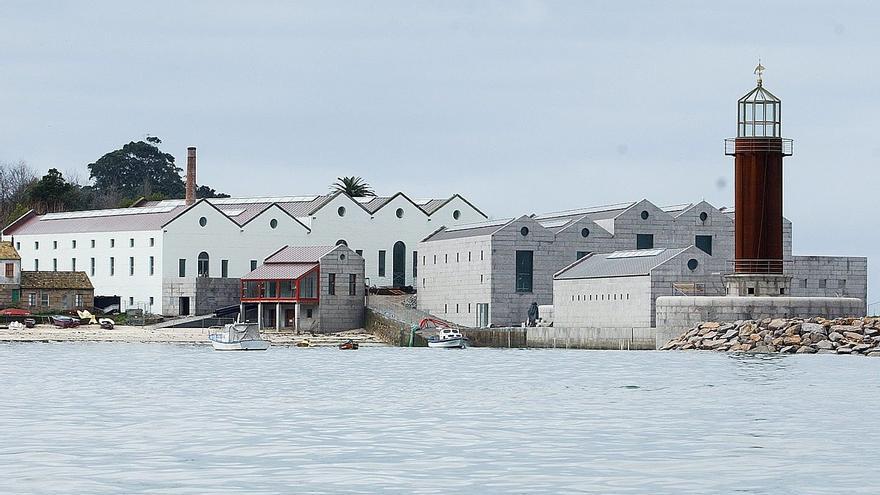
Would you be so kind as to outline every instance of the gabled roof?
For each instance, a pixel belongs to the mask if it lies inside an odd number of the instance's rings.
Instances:
[[[21,259],[19,254],[12,244],[12,242],[0,241],[0,260],[19,260]]]
[[[268,263],[258,267],[249,273],[241,277],[244,280],[255,280],[276,279],[295,280],[305,275],[319,267],[319,263]]]
[[[638,250],[634,251],[619,251],[611,253],[588,255],[556,273],[554,279],[561,280],[636,276],[649,275],[653,269],[690,248],[668,248],[664,249]]]
[[[22,290],[31,289],[64,289],[93,290],[93,286],[89,278],[85,272],[79,271],[22,271],[20,285]]]
[[[514,218],[458,225],[450,228],[442,228],[425,238],[422,242],[435,241],[491,235],[498,231],[514,220]]]
[[[269,256],[263,262],[267,264],[278,263],[317,263],[325,255],[336,248],[336,246],[285,246]]]

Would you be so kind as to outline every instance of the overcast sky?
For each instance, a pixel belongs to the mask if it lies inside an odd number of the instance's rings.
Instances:
[[[794,155],[785,161],[785,215],[794,222],[794,254],[864,255],[880,261],[876,164],[880,161],[878,67],[880,51],[880,6],[875,2],[558,2],[230,2],[0,1],[0,161],[23,160],[42,172],[51,167],[87,178],[86,164],[127,142],[156,134],[183,165],[186,145],[199,147],[199,182],[234,195],[322,194],[338,175],[361,175],[382,195],[402,190],[412,197],[446,197],[458,191],[494,218],[647,198],[660,205],[708,200],[717,206],[732,205],[733,159],[723,155],[723,138],[735,135],[736,99],[755,86],[752,71],[760,56],[766,68],[764,85],[783,100],[783,135],[795,139]],[[880,272],[871,264],[871,286],[880,285]]]

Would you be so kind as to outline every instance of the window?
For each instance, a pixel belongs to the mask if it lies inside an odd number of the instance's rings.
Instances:
[[[155,239],[151,237],[150,239],[149,237],[149,245],[150,247],[154,247],[155,243]]]
[[[483,261],[484,259],[484,253],[482,249],[480,252],[480,260]]]
[[[269,280],[264,283],[264,287],[265,291],[264,298],[277,298],[277,280]]]
[[[360,256],[363,256],[363,250],[359,249],[354,251]]]
[[[378,255],[378,276],[383,277],[385,276],[386,266],[385,267],[386,250],[379,250]]]
[[[228,267],[229,261],[227,260],[221,260],[221,277],[223,278],[227,278],[228,276]]]
[[[461,214],[460,210],[454,210],[453,212],[453,216],[454,220],[456,220],[460,219]]]
[[[269,225],[271,229],[276,229],[278,225],[278,223],[277,219],[273,219],[275,218],[271,219]]]
[[[110,276],[116,275],[115,274],[115,259],[114,257],[110,257],[109,259],[110,271]]]
[[[533,288],[533,251],[517,250],[515,263],[516,265],[516,292],[532,292]]]
[[[129,244],[131,248],[135,247],[135,240],[134,238],[130,238],[130,242]]]
[[[58,241],[53,241],[53,249],[57,249],[58,247]]]
[[[95,239],[91,239],[90,243],[90,247],[93,248],[95,248],[96,244],[96,240]]]
[[[135,258],[130,256],[129,261],[129,274],[130,276],[134,276],[135,270]]]
[[[154,275],[155,269],[155,260],[153,256],[149,256],[149,275]]]
[[[52,262],[53,266],[53,271],[57,271],[57,267],[58,263],[57,262],[57,258],[53,258]]]
[[[14,264],[12,263],[6,263],[5,266],[5,277],[8,278],[13,278],[14,276]]]
[[[186,275],[186,259],[179,259],[179,277],[185,277]]]
[[[468,262],[471,262],[472,260],[472,252],[470,251],[468,251]]]
[[[700,220],[703,222],[705,222],[708,218],[708,214],[705,212],[701,212],[699,215]]]
[[[640,216],[643,220],[647,220],[649,217],[650,216],[648,211],[644,210],[643,210],[640,215]]]
[[[34,243],[34,249],[37,250],[39,249],[39,243],[40,242],[36,241]]]
[[[446,254],[444,254],[444,263],[448,263],[448,253]]]
[[[808,280],[806,279],[802,279],[801,282],[801,288],[807,288]]]
[[[436,264],[437,262],[437,258],[436,254],[434,255],[433,256],[433,264]]]
[[[456,303],[456,308],[455,312],[456,314],[459,313],[459,305],[460,304]]]
[[[93,257],[91,258],[90,259],[90,276],[95,276],[95,271],[96,261],[94,257]]]
[[[522,236],[526,236],[529,234],[529,230],[527,226],[526,228],[525,226],[520,229],[520,232]]]
[[[71,247],[74,249],[76,249],[77,245],[77,241],[76,240],[72,240],[71,243]]]
[[[636,234],[636,249],[640,250],[643,249],[651,249],[654,247],[654,243],[653,234]]]
[[[198,254],[197,263],[197,276],[202,277],[209,277],[209,256],[207,252],[202,252]]]
[[[306,317],[307,319],[311,319],[313,316],[313,309],[311,308],[307,308],[306,311]]]
[[[747,290],[747,294],[750,295],[754,295],[755,293],[755,288],[753,287],[748,287]]]
[[[281,280],[279,284],[279,297],[289,299],[295,297],[295,285],[293,280]]]
[[[448,304],[444,304],[444,313],[448,313]]]
[[[413,255],[412,260],[413,260],[412,265],[413,278],[417,278],[418,270],[418,262],[417,264],[418,253],[417,251],[413,251]]]
[[[347,247],[348,246],[347,241],[344,240],[344,239],[340,239],[336,241],[335,245],[338,246],[342,245]]]
[[[827,288],[827,279],[822,279],[820,280],[819,281],[819,288]]]
[[[397,218],[403,218],[404,214],[404,210],[402,208],[398,208],[395,213]]]
[[[129,301],[128,306],[130,307],[134,306],[134,301],[133,297],[129,297]]]
[[[331,295],[335,295],[336,274],[332,273],[331,273],[329,274],[328,275],[328,294]]]
[[[21,250],[21,246],[20,242],[16,242],[16,249],[20,251]]]
[[[35,306],[36,304],[36,293],[29,293],[28,296],[28,305],[31,306]]]
[[[579,260],[587,256],[591,252],[583,251],[577,251],[576,254],[576,259]]]
[[[460,255],[457,251],[456,254],[456,263],[460,262]]]
[[[34,262],[34,269],[35,271],[39,271],[39,259],[35,259]]]
[[[349,274],[349,295],[354,296],[357,294],[357,275],[355,274]]]
[[[251,271],[256,270],[257,266],[257,260],[250,260],[250,269]]]
[[[81,294],[75,294],[75,305],[76,307],[80,307],[84,306],[84,302],[83,295]]]
[[[205,217],[200,217],[199,220],[199,224],[201,227],[205,227],[207,223],[207,218]]]
[[[110,241],[110,246],[111,248],[115,247],[115,239],[111,238]]]
[[[785,295],[785,288],[780,288],[780,295]]]
[[[695,235],[695,246],[699,249],[712,256],[712,243],[713,237],[710,235]]]
[[[47,292],[41,292],[40,294],[41,302],[41,306],[48,307],[49,305],[49,293]]]
[[[338,206],[337,212],[338,216],[343,217],[344,217],[346,213],[346,209],[344,206],[340,206],[339,208]]]
[[[581,229],[581,235],[583,238],[587,238],[590,234],[590,230],[588,228],[585,228]]]
[[[154,304],[154,299],[151,295],[151,297],[149,297],[149,306],[151,306],[151,308]]]
[[[316,298],[316,274],[312,273],[304,278],[300,279],[299,293],[298,297],[303,298]]]
[[[71,271],[76,271],[76,258],[72,258],[71,261]]]
[[[699,264],[697,259],[688,259],[687,265],[688,269],[692,271],[696,270]]]

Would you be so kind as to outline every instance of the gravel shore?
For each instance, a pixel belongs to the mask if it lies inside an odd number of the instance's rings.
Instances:
[[[146,327],[118,325],[113,330],[104,330],[96,325],[85,325],[74,328],[63,329],[48,325],[38,325],[34,328],[19,330],[0,328],[0,342],[118,342],[139,343],[208,344],[208,334],[216,330],[196,328],[168,328],[154,329]],[[329,334],[298,334],[287,332],[264,331],[262,336],[274,345],[293,346],[308,339],[311,346],[334,346],[349,339],[356,341],[361,345],[385,345],[381,340],[361,329]]]

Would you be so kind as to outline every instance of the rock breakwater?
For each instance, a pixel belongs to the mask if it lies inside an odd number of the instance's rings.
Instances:
[[[698,325],[662,346],[660,350],[708,350],[722,352],[825,354],[848,354],[880,357],[880,318],[840,318],[832,320],[821,318],[799,319],[767,319],[730,322],[706,322]]]

